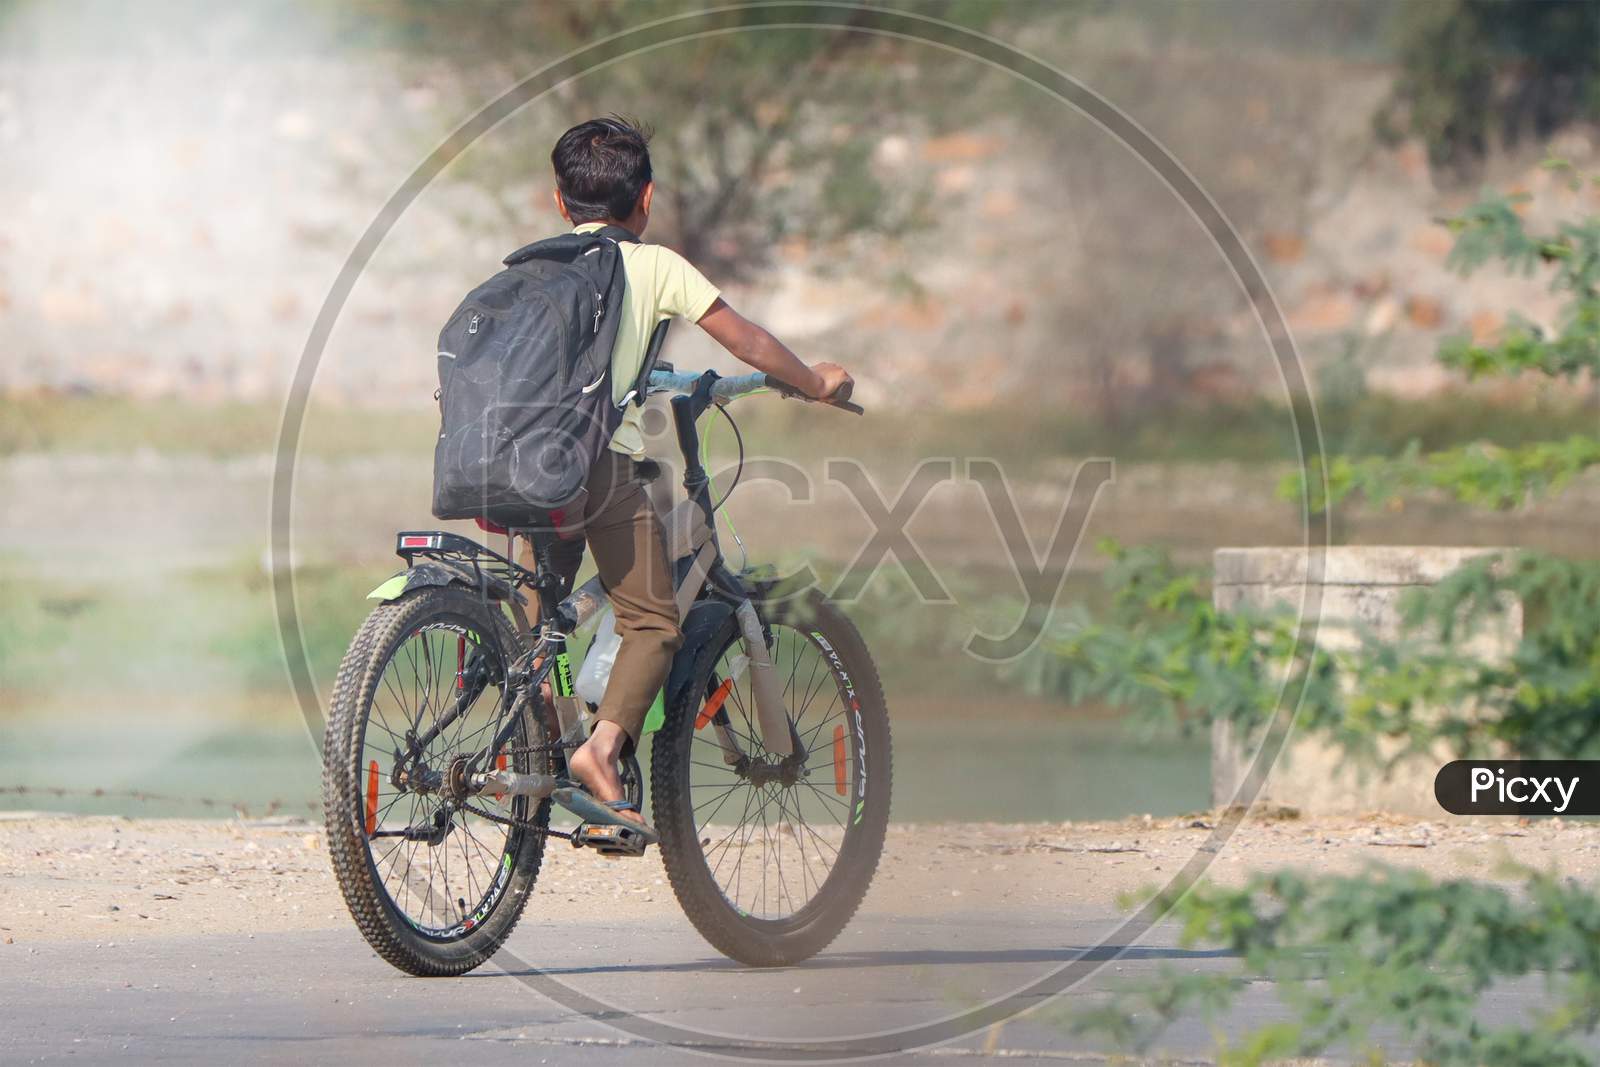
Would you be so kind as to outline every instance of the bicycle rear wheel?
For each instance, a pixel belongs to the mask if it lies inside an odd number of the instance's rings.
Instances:
[[[402,971],[421,976],[459,975],[481,964],[501,945],[519,919],[542,862],[550,802],[483,795],[454,801],[446,790],[421,783],[480,751],[493,739],[508,710],[507,672],[523,645],[499,607],[460,587],[427,587],[375,608],[351,643],[334,688],[324,745],[324,803],[330,855],[340,888],[360,930],[378,954]],[[551,773],[549,754],[527,751],[551,737],[535,700],[521,716],[510,743],[492,758],[492,764],[526,773]],[[402,758],[410,739],[446,722],[416,761]]]
[[[887,709],[877,671],[858,631],[844,614],[818,594],[767,607],[772,658],[804,757],[786,761],[762,745],[749,672],[741,669],[742,648],[733,622],[702,651],[684,696],[670,707],[652,752],[652,808],[670,884],[691,922],[714,947],[736,960],[759,967],[792,964],[818,953],[839,934],[861,903],[880,858],[889,812],[891,757]]]

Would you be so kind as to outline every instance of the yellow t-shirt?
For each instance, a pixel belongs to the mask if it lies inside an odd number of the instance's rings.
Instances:
[[[676,315],[693,322],[702,317],[720,295],[719,290],[682,256],[665,246],[623,241],[620,246],[625,274],[623,310],[611,358],[612,394],[614,403],[621,403],[633,386],[644,359],[651,335],[658,323]],[[612,449],[639,459],[644,457],[644,438],[640,423],[642,408],[630,402],[611,444]],[[579,224],[573,232],[582,233],[602,228],[602,222]]]

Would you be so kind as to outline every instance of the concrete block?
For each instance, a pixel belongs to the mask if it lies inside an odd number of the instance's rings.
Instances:
[[[1214,553],[1214,603],[1220,612],[1285,606],[1296,611],[1313,602],[1308,595],[1320,592],[1320,646],[1330,649],[1355,647],[1361,628],[1387,635],[1399,633],[1398,603],[1406,590],[1433,584],[1469,561],[1505,549],[1386,546],[1340,546],[1325,551],[1319,576],[1310,575],[1313,559],[1308,550],[1295,548],[1221,548]],[[1438,767],[1453,757],[1441,748],[1436,758],[1418,758],[1401,765],[1386,779],[1371,771],[1364,776],[1346,764],[1341,752],[1312,738],[1291,735],[1255,802],[1293,807],[1307,814],[1344,814],[1373,811],[1425,816],[1441,814],[1433,798],[1432,781]],[[1254,757],[1257,738],[1238,738],[1231,723],[1214,723],[1212,742],[1212,802],[1217,808],[1239,802],[1238,791]],[[1521,637],[1521,605],[1509,605],[1500,627],[1474,635],[1469,648],[1486,657],[1509,654]]]

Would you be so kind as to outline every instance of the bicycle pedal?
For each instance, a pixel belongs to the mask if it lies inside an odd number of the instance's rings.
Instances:
[[[627,826],[604,824],[581,824],[573,831],[571,839],[573,847],[588,847],[605,856],[614,858],[642,856],[649,843],[644,834]]]

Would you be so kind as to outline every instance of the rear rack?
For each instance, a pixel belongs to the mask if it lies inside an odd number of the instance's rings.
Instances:
[[[470,566],[475,572],[482,571],[518,586],[536,584],[538,575],[509,558],[469,538],[444,531],[402,531],[397,534],[396,552],[410,567],[417,556]]]

